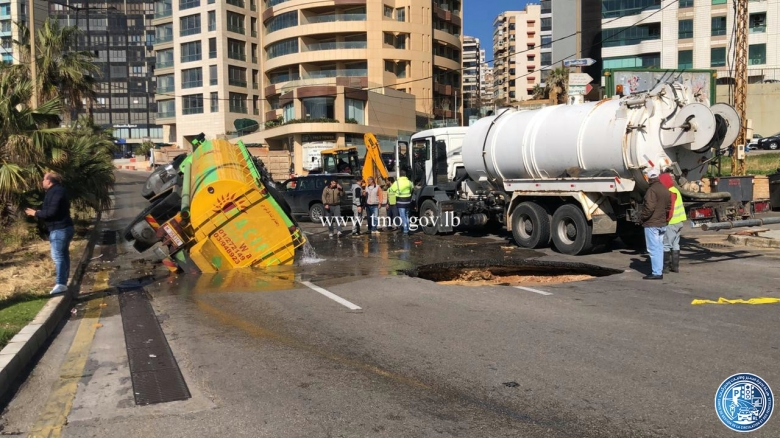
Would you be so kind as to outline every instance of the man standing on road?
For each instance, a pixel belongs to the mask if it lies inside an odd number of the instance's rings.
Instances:
[[[353,213],[354,219],[352,227],[352,236],[360,236],[361,224],[363,213],[364,201],[363,190],[364,180],[359,180],[352,184],[350,191],[351,190],[353,197]]]
[[[366,201],[368,212],[368,218],[369,222],[368,225],[370,233],[375,234],[379,234],[378,228],[378,210],[382,203],[383,197],[381,188],[375,184],[373,176],[367,179],[367,185],[365,189],[366,195]]]
[[[651,168],[644,171],[650,186],[645,195],[640,218],[645,234],[647,248],[651,260],[652,274],[642,277],[646,280],[663,280],[663,240],[667,225],[667,219],[671,204],[671,198],[669,190],[659,181],[659,171]]]
[[[56,284],[50,292],[51,295],[63,293],[68,290],[67,286],[70,268],[70,261],[69,246],[74,234],[73,220],[70,216],[70,203],[65,189],[62,185],[62,177],[55,173],[46,173],[41,184],[46,192],[41,210],[35,210],[29,207],[24,212],[29,216],[44,220],[49,231],[49,238],[51,246],[51,254],[56,270]]]
[[[392,185],[388,191],[388,193],[394,193],[396,197],[396,205],[398,214],[401,218],[404,236],[409,234],[409,209],[411,205],[411,201],[413,188],[413,184],[406,176],[403,172],[396,182]]]
[[[340,220],[341,222],[341,214],[340,209],[343,192],[342,187],[333,178],[323,191],[322,197],[322,201],[325,211],[325,219],[328,223],[329,235],[330,239],[334,237],[334,223],[336,230],[336,238],[341,237],[342,230]]]
[[[389,228],[393,230],[393,231],[397,231],[398,227],[396,223],[395,219],[399,216],[398,211],[396,204],[396,200],[397,192],[393,191],[392,188],[395,183],[395,178],[391,176],[387,178],[390,185],[387,191],[387,201],[386,208],[389,221]]]
[[[668,225],[664,237],[664,264],[663,273],[673,272],[678,273],[679,269],[680,245],[680,236],[684,223],[687,219],[681,194],[678,189],[674,186],[674,181],[671,173],[664,173],[659,178],[660,182],[670,191],[672,209],[670,209],[668,220]]]

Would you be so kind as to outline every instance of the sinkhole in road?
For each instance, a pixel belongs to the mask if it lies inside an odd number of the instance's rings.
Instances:
[[[585,263],[531,260],[472,260],[438,263],[425,265],[403,272],[409,276],[426,279],[442,284],[473,286],[491,286],[500,285],[507,286],[553,284],[579,281],[622,273],[623,271]]]

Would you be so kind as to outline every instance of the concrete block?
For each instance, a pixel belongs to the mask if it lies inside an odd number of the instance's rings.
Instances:
[[[49,316],[56,308],[63,298],[62,296],[56,296],[58,297],[51,298],[44,306],[41,310],[31,322],[30,324],[45,324]]]

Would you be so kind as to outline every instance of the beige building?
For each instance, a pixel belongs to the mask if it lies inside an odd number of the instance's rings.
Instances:
[[[234,121],[241,118],[256,121],[259,130],[244,137],[245,142],[266,144],[272,149],[289,150],[295,173],[305,172],[319,149],[352,144],[362,148],[364,132],[374,132],[384,147],[390,147],[399,136],[406,136],[436,119],[456,118],[455,97],[460,90],[461,46],[461,2],[453,0],[337,0],[314,2],[299,0],[230,0],[225,3],[208,3],[214,0],[178,0],[169,16],[156,19],[157,32],[158,121],[165,125],[170,141],[184,143],[202,131],[209,137],[235,134]]]
[[[541,27],[541,10],[539,5],[528,4],[524,11],[508,11],[498,15],[494,21],[493,48],[494,100],[504,103],[532,99],[534,86],[541,83],[540,65],[541,59],[540,31]]]

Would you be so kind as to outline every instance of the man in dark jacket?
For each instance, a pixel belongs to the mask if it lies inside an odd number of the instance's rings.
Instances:
[[[325,211],[325,220],[328,224],[330,238],[334,238],[334,224],[336,229],[336,238],[341,237],[342,230],[341,221],[342,221],[340,208],[343,194],[343,189],[338,183],[336,179],[332,179],[323,191],[322,200]]]
[[[642,278],[648,280],[663,280],[663,240],[667,225],[667,220],[671,205],[671,196],[669,191],[659,180],[659,171],[651,168],[644,171],[650,185],[645,195],[640,219],[644,228],[647,248],[651,259],[652,273]]]
[[[26,214],[44,220],[49,231],[49,238],[51,245],[51,254],[56,270],[56,286],[50,291],[52,295],[66,292],[70,268],[70,261],[69,246],[74,234],[73,222],[70,216],[70,203],[65,189],[62,185],[62,178],[56,173],[46,173],[43,178],[42,185],[46,192],[41,210],[36,210],[29,208],[25,209]]]

